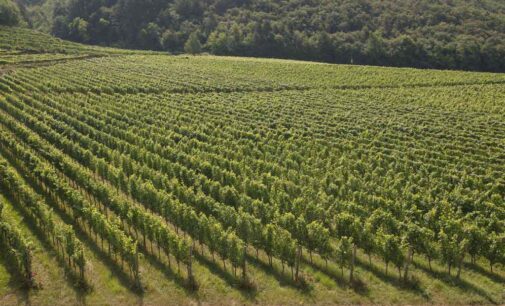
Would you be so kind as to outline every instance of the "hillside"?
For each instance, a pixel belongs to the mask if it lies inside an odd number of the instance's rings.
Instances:
[[[420,0],[295,0],[283,1],[261,0],[92,0],[25,0],[18,3],[24,3],[27,19],[34,27],[62,38],[80,42],[128,48],[167,51],[174,53],[183,53],[192,33],[204,51],[219,55],[228,55],[298,59],[329,62],[333,63],[468,70],[505,72],[505,2],[498,0],[460,0],[442,1]]]
[[[159,53],[94,47],[61,40],[28,29],[0,27],[0,251],[0,305],[69,305],[107,305],[256,304],[262,305],[395,304],[502,304],[505,278],[505,74],[326,64],[287,60],[208,56],[175,56]]]

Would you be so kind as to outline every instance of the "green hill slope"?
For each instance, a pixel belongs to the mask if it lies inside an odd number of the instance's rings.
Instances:
[[[16,251],[0,252],[0,305],[32,304],[37,305],[103,304],[118,305],[244,304],[248,305],[409,304],[502,304],[505,279],[505,179],[505,74],[325,64],[288,60],[209,56],[173,56],[165,54],[94,47],[63,41],[26,29],[0,27],[0,198],[4,217],[32,242],[31,270],[38,289],[25,289],[16,264]]]
[[[154,52],[144,51],[134,51],[85,45],[56,38],[48,34],[25,28],[16,27],[0,26],[0,48],[9,51],[18,51],[22,53],[41,54],[61,53],[66,54],[92,54],[96,55],[129,54],[135,53],[138,54],[148,54]]]
[[[165,50],[174,53],[182,52],[192,32],[197,36],[204,50],[219,55],[230,55],[300,59],[349,64],[368,64],[372,65],[495,71],[505,71],[505,6],[502,0],[465,0],[445,1],[415,0],[402,1],[390,0],[296,0],[282,1],[260,0],[120,0],[102,1],[79,0],[59,1],[47,0],[43,1],[26,1],[32,25],[62,38],[88,43],[140,49]]]

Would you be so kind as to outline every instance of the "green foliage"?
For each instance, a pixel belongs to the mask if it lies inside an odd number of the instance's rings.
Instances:
[[[69,25],[69,38],[75,40],[86,42],[89,40],[88,29],[88,22],[82,18],[76,17]]]
[[[22,20],[22,17],[19,9],[16,3],[10,0],[0,0],[0,25],[13,26],[19,25]]]
[[[0,155],[0,177],[2,180],[0,187],[13,197],[21,208],[27,213],[30,219],[34,220],[43,234],[56,250],[60,257],[68,259],[68,265],[71,269],[76,268],[79,274],[79,278],[82,283],[86,283],[84,272],[86,264],[86,260],[84,256],[83,245],[77,238],[73,227],[68,225],[62,224],[55,221],[51,210],[40,196],[26,184],[14,169]],[[25,267],[26,273],[26,278],[32,286],[33,282],[31,274],[30,267]],[[25,247],[24,255],[28,253]]]
[[[14,265],[16,270],[22,277],[27,287],[35,286],[35,282],[33,278],[32,265],[32,258],[31,243],[25,239],[17,229],[7,222],[0,219],[0,246],[2,247],[2,251],[11,260]]]
[[[2,199],[0,199],[0,245],[6,257],[10,259],[16,270],[21,276],[25,283],[29,287],[34,286],[35,282],[33,278],[32,263],[32,243],[25,238],[19,231],[18,229],[6,220],[4,218],[2,214],[3,212],[4,204]]]
[[[485,257],[488,259],[490,266],[491,272],[494,264],[499,263],[503,266],[505,263],[505,236],[503,233],[499,234],[493,232],[485,241],[486,245],[484,252]]]
[[[62,38],[97,44],[115,45],[146,49],[192,53],[186,48],[189,37],[196,45],[196,40],[189,36],[197,31],[204,50],[221,55],[261,56],[313,60],[337,63],[345,63],[455,69],[505,71],[503,3],[497,0],[440,2],[425,0],[420,1],[366,0],[357,2],[349,1],[329,1],[317,0],[309,5],[303,0],[277,2],[269,0],[187,0],[165,1],[119,0],[99,1],[81,0],[63,1],[45,0],[29,8],[32,21],[38,28],[47,29],[47,19],[52,27],[52,33]]]
[[[339,265],[342,269],[342,272],[344,267],[349,267],[349,265],[351,261],[352,255],[352,246],[353,242],[352,238],[346,237],[344,236],[339,240],[338,245],[336,249],[336,260]]]
[[[386,275],[388,272],[388,264],[391,262],[400,270],[404,263],[405,257],[402,249],[401,244],[398,238],[392,235],[386,234],[382,234],[384,235],[379,235],[378,240],[378,244],[380,249],[379,253],[382,257],[386,265]]]
[[[11,57],[21,59],[27,56],[47,56],[53,54],[64,54],[68,56],[72,55],[76,56],[79,55],[84,56],[88,55],[95,56],[100,56],[114,54],[131,54],[135,51],[128,50],[114,49],[95,46],[84,45],[63,40],[54,37],[50,35],[25,28],[17,27],[8,27],[0,25],[0,49],[23,52],[23,54],[11,54]],[[82,33],[86,34],[84,20],[78,20],[77,25],[82,25]],[[143,53],[148,54],[153,52],[137,52],[137,54]],[[68,23],[63,26],[68,30]],[[80,32],[73,31],[77,34]]]
[[[194,32],[189,36],[189,37],[184,46],[184,48],[185,52],[194,55],[202,52],[202,47],[200,41],[198,37],[198,33]]]
[[[419,289],[426,289],[440,269],[440,263],[463,273],[464,283],[478,273],[489,279],[482,290],[488,292],[501,275],[504,223],[502,174],[504,162],[501,143],[505,76],[498,74],[343,66],[260,59],[173,56],[137,53],[116,57],[117,50],[83,46],[53,39],[45,42],[23,29],[1,28],[0,45],[9,47],[0,52],[0,59],[10,60],[10,70],[0,78],[0,153],[6,159],[0,166],[2,192],[19,196],[13,202],[42,229],[56,242],[49,242],[71,268],[84,267],[86,260],[74,231],[76,227],[93,242],[112,263],[132,277],[139,288],[148,270],[152,274],[151,261],[157,261],[185,277],[193,290],[200,277],[205,290],[221,286],[207,280],[210,273],[227,280],[230,286],[257,280],[270,291],[269,280],[293,277],[285,283],[301,286],[308,281],[315,293],[312,302],[326,299],[331,282],[320,283],[313,275],[334,273],[335,264],[349,270],[349,283],[354,287],[377,274],[383,279],[367,283],[373,294],[392,278],[382,276],[376,261],[395,266],[406,281],[419,279]],[[69,217],[69,226],[53,226],[48,204]],[[463,282],[453,282],[447,277],[437,277],[444,289]],[[35,64],[28,69],[16,67],[16,63],[31,61]],[[38,187],[35,191],[19,182],[26,181]],[[325,46],[328,37],[321,35],[316,39]],[[436,298],[450,293],[431,291]],[[155,23],[143,26],[158,31]],[[466,265],[468,255],[476,265]],[[80,60],[89,51],[94,57]],[[492,266],[479,267],[485,259]],[[247,267],[251,256],[255,264]],[[261,31],[270,28],[265,22]]]

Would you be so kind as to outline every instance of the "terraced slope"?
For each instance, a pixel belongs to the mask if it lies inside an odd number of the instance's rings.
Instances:
[[[33,31],[0,28],[1,55],[0,100],[0,191],[6,216],[20,224],[21,234],[33,241],[34,283],[40,288],[25,289],[8,256],[0,256],[0,303],[66,304],[70,303],[109,304],[253,303],[266,304],[407,303],[500,304],[505,280],[505,74],[496,74],[330,65],[304,62],[203,56],[195,57],[149,54],[97,48],[40,38]]]

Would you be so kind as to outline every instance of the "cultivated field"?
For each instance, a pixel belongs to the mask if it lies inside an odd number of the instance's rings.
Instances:
[[[85,46],[66,42],[33,31],[0,27],[0,304],[67,305],[71,304],[152,305],[201,303],[216,304],[400,304],[505,304],[505,74],[478,73],[335,65],[290,61],[202,56],[177,56]]]

